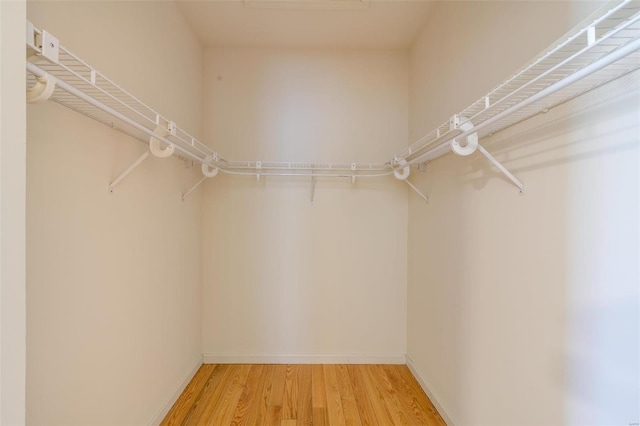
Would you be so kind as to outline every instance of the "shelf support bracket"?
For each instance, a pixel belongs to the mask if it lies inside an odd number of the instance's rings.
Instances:
[[[182,201],[185,201],[187,197],[195,191],[201,183],[202,184],[207,178],[207,176],[204,176],[187,191],[182,195]]]
[[[519,188],[520,194],[524,194],[525,187],[523,183],[518,179],[507,169],[490,154],[485,148],[478,144],[478,150],[495,166],[510,180]]]
[[[415,191],[427,204],[429,201],[429,200],[428,196],[423,193],[413,184],[408,180],[406,179],[403,181],[406,182],[413,191]]]
[[[312,176],[311,181],[311,187],[310,200],[312,206],[314,203],[315,192],[316,182],[316,177],[314,176]]]
[[[114,188],[127,176],[140,164],[148,157],[150,152],[147,150],[132,164],[123,172],[118,176],[109,184],[108,189],[110,193],[113,193]]]

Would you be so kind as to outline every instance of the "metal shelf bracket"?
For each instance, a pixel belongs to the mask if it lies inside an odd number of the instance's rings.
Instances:
[[[510,180],[518,187],[520,194],[524,194],[525,188],[523,183],[518,179],[482,146],[478,144],[478,150],[495,166]]]
[[[316,178],[317,177],[313,176],[311,178],[311,185],[310,202],[312,206],[314,204],[315,192],[316,182]]]
[[[408,184],[410,188],[414,191],[427,203],[429,202],[429,200],[428,196],[423,193],[413,184],[408,180],[406,178],[404,181]]]
[[[201,184],[207,179],[207,176],[204,176],[187,191],[182,195],[182,201],[185,201],[187,197],[193,193],[198,187]]]
[[[108,192],[113,193],[114,188],[127,176],[139,165],[149,156],[150,152],[147,150],[137,159],[124,171],[111,182],[108,187]]]

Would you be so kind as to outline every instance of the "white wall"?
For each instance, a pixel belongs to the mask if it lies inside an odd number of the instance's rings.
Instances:
[[[374,357],[378,360],[401,361],[406,351],[406,257],[407,189],[392,178],[357,181],[353,187],[347,178],[339,181],[317,180],[314,205],[310,205],[311,180],[268,178],[261,184],[254,178],[220,176],[206,183],[203,216],[202,261],[203,267],[203,348],[206,362],[229,356],[243,356],[245,360],[345,361],[349,357]],[[394,51],[209,49],[205,59],[205,138],[229,159],[271,161],[385,161],[406,144],[408,116],[408,52]],[[291,354],[300,358],[282,358]]]
[[[25,53],[24,23],[26,11],[25,1],[1,1],[0,6],[0,121],[0,425],[20,425],[25,423],[25,364],[26,334],[25,267],[25,157],[26,125],[24,79]]]
[[[146,424],[151,422],[201,360],[199,239],[201,191],[183,203],[180,195],[196,181],[199,175],[176,159],[147,159],[109,195],[107,184],[146,150],[146,145],[51,102],[28,107],[27,211],[27,327],[27,424]],[[31,2],[28,7],[28,17],[33,23],[60,38],[62,44],[188,131],[199,136],[201,121],[202,49],[173,2]]]
[[[524,197],[477,153],[470,158],[448,156],[428,165],[426,173],[412,176],[417,186],[431,197],[428,206],[412,193],[409,203],[408,274],[408,356],[450,420],[459,425],[626,424],[638,421],[638,189],[639,94],[637,76],[594,94],[591,102],[571,104],[482,142],[527,185]],[[438,4],[411,52],[411,141],[484,94],[592,11],[596,4],[569,2],[450,2]]]

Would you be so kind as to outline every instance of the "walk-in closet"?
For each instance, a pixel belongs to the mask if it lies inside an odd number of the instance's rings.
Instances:
[[[640,410],[640,1],[492,1],[272,0],[0,1],[0,120],[0,424],[5,425],[369,425],[530,426],[638,425]]]

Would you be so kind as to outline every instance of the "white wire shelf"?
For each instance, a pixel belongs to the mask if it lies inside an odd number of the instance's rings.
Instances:
[[[46,37],[45,33],[28,23],[28,27],[35,38],[27,41],[27,46],[37,54],[29,59],[35,66],[30,67],[31,71],[27,73],[27,83],[30,88],[36,83],[36,76],[42,76],[43,72],[56,78],[58,83],[50,99],[86,116],[102,123],[113,129],[127,134],[138,140],[148,143],[150,136],[141,129],[153,132],[159,126],[168,129],[172,122],[122,88],[60,44],[57,48],[57,60],[48,59],[42,45],[42,37]],[[198,161],[208,156],[223,161],[219,155],[178,126],[174,126],[164,138],[178,147],[177,156]],[[134,127],[128,122],[87,101],[88,97],[117,112],[131,121],[137,123],[140,127]],[[62,87],[72,87],[86,96],[84,99]]]
[[[50,75],[56,78],[50,99],[148,144],[152,141],[175,147],[174,156],[201,163],[204,176],[196,185],[220,172],[235,175],[270,176],[341,177],[375,177],[393,174],[405,182],[427,201],[426,196],[407,180],[412,165],[431,161],[458,148],[472,144],[523,191],[525,186],[512,175],[478,143],[478,138],[495,133],[555,107],[640,68],[640,0],[615,1],[549,48],[526,66],[487,94],[440,125],[385,163],[343,162],[339,163],[295,162],[229,161],[122,88],[62,46],[52,35],[28,23],[27,47],[31,54],[27,66],[27,85],[33,89]],[[110,190],[148,156],[148,151],[110,185]]]
[[[152,136],[176,147],[175,155],[180,158],[195,161],[233,174],[274,175],[310,174],[316,176],[341,176],[346,172],[361,177],[377,176],[391,173],[391,167],[383,163],[324,163],[290,162],[227,161],[219,154],[108,78],[60,44],[49,34],[28,22],[28,34],[33,34],[26,46],[34,52],[27,67],[27,85],[32,88],[36,83],[36,78],[47,74],[57,78],[56,86],[50,99],[109,127],[127,134],[147,144]],[[51,57],[42,49],[47,37],[57,44],[55,56]],[[158,127],[168,130],[166,135],[154,133]]]
[[[396,165],[399,160],[405,160],[408,164],[425,163],[451,152],[450,142],[455,138],[462,138],[475,133],[480,137],[492,134],[546,111],[640,68],[640,56],[638,52],[640,36],[640,1],[611,2],[608,7],[600,11],[585,24],[576,29],[554,44],[525,67],[484,96],[443,123],[412,144],[390,163]],[[466,122],[467,128],[462,130]]]

